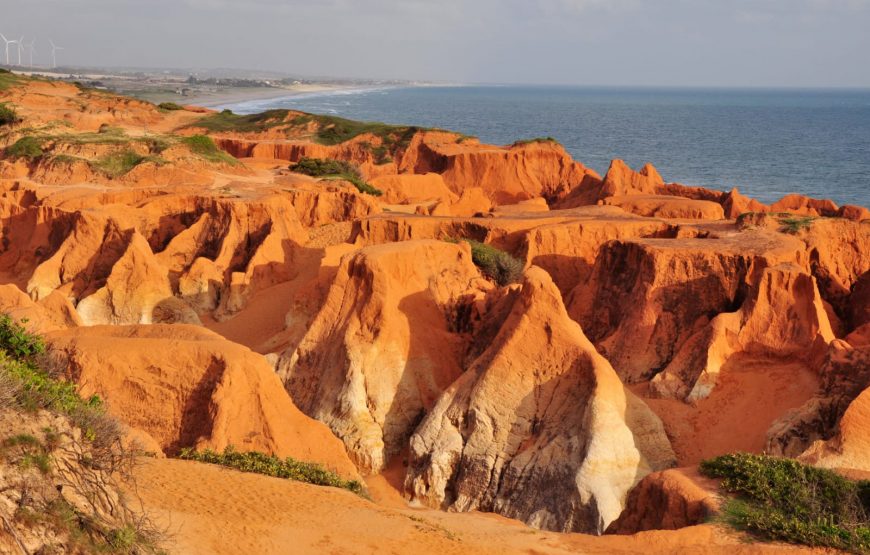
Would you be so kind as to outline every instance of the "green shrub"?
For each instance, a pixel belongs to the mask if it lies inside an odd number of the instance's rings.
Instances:
[[[0,103],[0,126],[12,124],[20,121],[14,107],[9,105],[5,103]]]
[[[503,286],[519,281],[523,271],[523,262],[507,253],[489,245],[470,239],[462,239],[471,245],[473,263],[488,277]]]
[[[357,481],[348,481],[316,464],[297,461],[291,458],[281,459],[277,457],[258,452],[237,452],[231,447],[227,447],[222,454],[211,450],[197,451],[186,448],[180,451],[179,458],[187,460],[220,465],[244,472],[256,473],[274,477],[283,478],[317,485],[328,486],[346,489],[357,494],[362,494],[363,490],[362,485]]]
[[[370,147],[370,149],[374,158],[374,163],[377,165],[383,165],[389,163],[393,161],[389,154],[389,148],[385,145],[374,147]]]
[[[313,139],[320,144],[333,145],[342,143],[364,134],[371,134],[381,138],[386,149],[407,147],[414,135],[423,128],[412,126],[399,126],[376,122],[362,122],[330,115],[300,114],[290,119],[291,111],[282,109],[277,109],[255,114],[238,115],[229,110],[203,117],[188,127],[201,128],[213,132],[262,132],[277,127],[286,127],[285,131],[297,133],[306,129],[313,122],[317,128],[313,133]]]
[[[78,459],[83,466],[109,475],[129,471],[130,458],[119,449],[121,434],[117,421],[106,415],[104,406],[97,395],[83,400],[77,393],[76,385],[66,381],[45,369],[48,365],[43,338],[31,333],[7,314],[0,314],[0,405],[17,410],[47,410],[65,415],[73,425],[81,429],[88,448]],[[66,537],[66,546],[74,553],[161,553],[156,544],[163,538],[161,532],[151,528],[147,519],[138,517],[120,529],[110,530],[92,515],[78,510],[59,496],[47,503],[20,504],[14,515],[15,520],[30,526],[43,525]],[[43,428],[43,441],[29,434],[12,435],[0,442],[0,455],[13,458],[22,469],[35,468],[44,474],[50,473],[53,461],[50,454],[60,446],[62,435],[50,428]],[[83,481],[100,480],[88,475]]]
[[[96,411],[102,414],[103,408],[100,398],[95,396],[83,400],[79,395],[75,384],[56,378],[40,367],[38,363],[45,352],[45,344],[41,337],[31,333],[20,323],[15,321],[7,314],[1,314],[0,319],[0,373],[5,383],[13,385],[15,401],[23,408],[28,410],[47,409],[65,414],[76,419],[87,412]]]
[[[312,158],[304,157],[290,167],[294,172],[314,177],[321,177],[347,175],[352,175],[362,178],[359,170],[352,164],[343,160]]]
[[[171,111],[184,110],[184,107],[176,103],[172,102],[163,102],[158,105],[159,109],[167,111]]]
[[[796,234],[803,230],[808,230],[812,225],[815,218],[810,216],[788,216],[778,218],[779,223],[783,225],[781,231],[792,234]]]
[[[188,127],[201,128],[214,132],[261,132],[280,125],[285,124],[289,110],[276,109],[256,114],[244,115],[236,115],[230,110],[223,110],[222,112],[206,116],[193,123]]]
[[[7,314],[0,314],[0,348],[9,356],[15,360],[21,362],[31,363],[35,362],[36,358],[45,352],[45,345],[43,339],[39,336],[31,333],[22,325],[27,323],[26,319],[18,323]]]
[[[24,136],[6,149],[6,155],[11,158],[26,158],[30,160],[34,160],[40,158],[44,153],[42,149],[43,139],[31,136]]]
[[[318,130],[315,135],[316,142],[326,145],[335,145],[343,143],[363,134],[371,134],[382,139],[386,149],[396,147],[405,149],[413,137],[421,128],[413,126],[398,126],[376,122],[367,122],[357,121],[330,115],[312,115],[308,114],[292,120],[294,125],[306,125],[310,120],[318,123]]]
[[[195,154],[211,162],[220,163],[225,163],[233,165],[239,163],[234,157],[219,149],[211,137],[203,135],[192,135],[194,136],[185,137],[180,140],[184,144]]]
[[[92,163],[93,167],[112,178],[120,177],[126,174],[139,164],[146,160],[146,157],[141,155],[130,149],[125,149],[107,155]]]
[[[124,130],[116,127],[104,126],[98,132],[92,133],[82,133],[58,135],[52,138],[61,144],[80,145],[90,144],[113,145],[126,145],[135,140],[144,140],[142,139],[133,139],[127,136]]]
[[[345,161],[330,159],[307,158],[306,157],[290,167],[291,171],[305,175],[327,179],[342,179],[350,182],[362,193],[378,196],[384,194],[380,190],[367,183],[363,178],[357,167],[350,163]]]
[[[723,510],[726,522],[739,529],[747,531],[761,538],[822,547],[829,547],[861,553],[870,553],[870,482],[857,482],[849,480],[829,470],[804,465],[794,460],[749,454],[730,454],[702,462],[700,466],[701,472],[708,476],[722,479],[721,488],[737,497],[726,502]]]

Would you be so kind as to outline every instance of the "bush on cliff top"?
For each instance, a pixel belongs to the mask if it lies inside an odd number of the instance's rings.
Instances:
[[[195,135],[182,138],[180,141],[188,147],[190,151],[208,161],[216,163],[225,163],[231,165],[237,165],[239,162],[234,157],[218,148],[211,137],[203,135]]]
[[[131,150],[127,149],[106,155],[91,164],[94,168],[102,172],[111,178],[116,178],[125,175],[135,167],[146,160],[147,158]]]
[[[482,273],[502,286],[518,282],[522,275],[524,265],[522,261],[505,252],[487,244],[470,239],[461,239],[471,246],[473,263],[480,269]]]
[[[354,185],[361,193],[369,194],[375,196],[382,196],[382,192],[365,181],[357,167],[350,163],[345,161],[330,159],[308,158],[306,157],[301,159],[290,167],[291,171],[305,175],[327,179],[340,179],[348,181]]]
[[[158,104],[158,108],[165,111],[175,111],[182,110],[185,108],[177,103],[171,102],[163,102]]]
[[[41,157],[44,153],[42,149],[43,140],[39,138],[31,136],[24,136],[6,149],[6,156],[13,158],[25,158],[29,160],[34,160]]]
[[[0,314],[0,391],[0,406],[16,406],[25,410],[48,409],[67,415],[77,424],[86,421],[93,421],[104,413],[101,399],[95,395],[84,400],[78,395],[76,385],[59,378],[44,369],[41,364],[45,350],[45,343],[41,337],[31,333],[22,325],[26,320],[18,323],[7,314]],[[92,436],[86,426],[82,426],[87,434]]]
[[[796,234],[803,230],[808,230],[812,225],[815,218],[811,216],[802,216],[786,215],[788,216],[779,218],[779,222],[783,225],[782,231],[791,234]]]
[[[387,149],[407,147],[414,135],[423,128],[412,126],[399,126],[376,122],[357,121],[330,115],[298,114],[290,120],[291,111],[283,109],[273,109],[261,113],[242,115],[235,114],[230,110],[205,116],[188,127],[205,129],[212,132],[224,132],[251,133],[262,132],[278,127],[284,127],[288,134],[292,132],[296,134],[305,133],[311,123],[315,125],[311,134],[314,141],[324,145],[334,145],[342,143],[364,134],[371,134],[380,138]]]
[[[389,149],[394,147],[403,148],[407,147],[414,135],[423,128],[412,126],[400,126],[387,124],[379,122],[368,122],[352,120],[336,116],[326,115],[305,114],[295,118],[290,122],[294,127],[306,126],[313,121],[318,127],[314,137],[317,143],[328,145],[334,145],[342,143],[364,134],[370,134],[382,139],[385,148]]]
[[[286,124],[286,120],[289,110],[276,109],[260,113],[245,115],[238,115],[229,110],[224,110],[219,113],[208,115],[191,124],[190,127],[201,128],[214,132],[262,132],[274,127]]]
[[[221,453],[210,450],[198,451],[187,448],[182,449],[179,455],[180,459],[220,465],[244,472],[256,473],[279,478],[294,480],[316,485],[328,486],[346,489],[357,494],[363,494],[362,486],[359,482],[345,480],[336,474],[323,468],[316,464],[297,461],[289,457],[285,459],[258,452],[237,452],[230,446]]]
[[[823,547],[830,547],[860,553],[870,553],[870,482],[849,480],[829,470],[804,465],[794,460],[749,454],[729,454],[702,462],[700,466],[701,472],[707,476],[722,479],[721,488],[737,497],[726,502],[723,512],[725,521],[760,538]]]
[[[117,421],[107,415],[102,401],[95,395],[85,399],[79,396],[76,384],[66,381],[48,369],[45,344],[41,337],[28,331],[23,325],[26,321],[17,322],[7,314],[0,314],[0,409],[27,412],[46,410],[66,416],[72,424],[82,430],[82,453],[77,462],[82,468],[67,466],[65,470],[69,475],[84,471],[78,478],[83,491],[98,495],[106,493],[102,476],[125,472],[130,459],[120,447],[121,432]],[[121,528],[114,528],[75,507],[59,496],[50,501],[38,493],[34,496],[23,495],[14,515],[14,521],[30,527],[40,526],[51,530],[57,539],[63,539],[65,547],[77,553],[161,553],[156,546],[162,536],[159,531],[151,529],[146,518],[129,519]],[[59,434],[50,428],[44,428],[42,441],[30,434],[15,434],[0,440],[0,452],[8,465],[10,454],[17,454],[19,468],[35,467],[44,475],[49,475],[55,462],[51,454],[58,446]],[[31,483],[33,491],[54,491],[56,482],[52,479],[48,484]]]

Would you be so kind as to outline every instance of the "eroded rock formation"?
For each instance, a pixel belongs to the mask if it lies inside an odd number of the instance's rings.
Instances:
[[[577,324],[569,319],[558,290],[544,270],[534,267],[528,270],[522,285],[503,301],[511,306],[497,334],[466,372],[445,392],[411,438],[411,460],[405,486],[413,501],[453,510],[488,510],[523,520],[538,528],[568,531],[602,532],[620,513],[626,493],[644,474],[673,465],[674,457],[659,419],[637,398],[625,389],[608,363],[594,349]]]
[[[466,340],[460,332],[463,318],[470,317],[471,304],[490,287],[473,264],[468,245],[427,240],[367,247],[344,257],[322,307],[298,347],[282,356],[278,368],[295,403],[310,416],[327,423],[344,442],[350,454],[361,469],[372,473],[381,470],[392,455],[401,451],[415,426],[444,390],[460,376]]]
[[[149,326],[97,326],[55,332],[48,335],[54,368],[81,384],[83,395],[97,394],[108,401],[110,413],[132,428],[142,432],[146,449],[155,446],[167,454],[175,454],[182,447],[209,448],[220,451],[229,446],[242,450],[254,450],[311,461],[318,461],[346,476],[355,476],[356,472],[339,441],[333,437],[325,426],[306,417],[294,406],[279,380],[263,357],[198,326],[178,325],[153,325]]]
[[[646,475],[630,493],[623,514],[607,528],[607,534],[631,534],[648,530],[672,530],[700,524],[715,516],[720,511],[720,501],[716,481],[703,477],[694,469],[670,469]]]

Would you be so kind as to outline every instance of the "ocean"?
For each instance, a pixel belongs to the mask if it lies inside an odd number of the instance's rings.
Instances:
[[[444,128],[474,136],[487,143],[508,144],[520,139],[551,136],[561,142],[574,158],[604,175],[612,158],[621,158],[637,169],[646,162],[653,163],[666,181],[724,190],[737,186],[741,192],[768,204],[791,192],[833,200],[839,204],[856,204],[870,207],[870,90],[788,90],[666,89],[517,86],[455,86],[346,90],[253,101],[223,106],[241,114],[276,108],[288,108],[316,113],[333,114],[354,119]]]

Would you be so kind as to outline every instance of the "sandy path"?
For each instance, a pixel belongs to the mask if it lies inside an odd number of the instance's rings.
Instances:
[[[579,534],[558,534],[538,531],[497,515],[476,513],[459,514],[420,509],[401,509],[379,506],[343,490],[319,487],[252,474],[245,474],[210,465],[167,459],[145,459],[135,471],[143,506],[158,523],[169,528],[172,538],[169,553],[212,555],[268,554],[321,555],[376,554],[454,555],[473,553],[477,555],[524,554],[552,555],[574,553],[610,554],[651,553],[745,554],[758,553],[798,552],[805,550],[768,545],[750,545],[712,525],[697,526],[673,532],[652,532],[629,536],[596,537]]]

